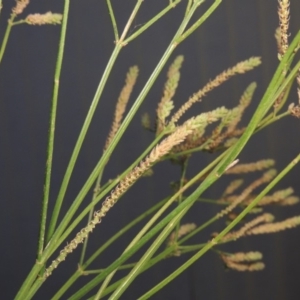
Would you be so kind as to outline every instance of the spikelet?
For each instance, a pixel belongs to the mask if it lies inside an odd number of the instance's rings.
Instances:
[[[248,222],[238,230],[236,231],[231,232],[225,235],[221,240],[223,242],[231,241],[232,240],[236,240],[244,236],[245,236],[246,232],[247,232],[251,229],[257,225],[261,223],[268,223],[273,222],[274,218],[274,216],[273,215],[269,213],[266,213],[259,216]]]
[[[148,130],[151,131],[152,131],[151,124],[150,115],[148,113],[144,113],[141,118],[141,122],[143,127]]]
[[[266,196],[261,199],[258,204],[259,206],[263,206],[276,203],[280,204],[282,202],[292,194],[293,194],[294,190],[291,188],[286,188],[288,189],[280,190],[275,192],[271,195]]]
[[[228,255],[225,257],[228,259],[235,262],[239,262],[252,261],[261,260],[263,257],[262,253],[257,251],[253,251],[249,252],[239,252]]]
[[[28,5],[30,1],[31,0],[17,0],[16,2],[16,6],[12,9],[12,13],[15,15],[17,15],[22,14],[22,13],[24,10]]]
[[[252,163],[244,164],[240,164],[233,167],[227,171],[226,170],[226,174],[237,174],[253,172],[258,171],[272,167],[275,163],[275,161],[271,159],[264,159],[266,160],[262,160]]]
[[[291,103],[288,108],[289,111],[291,115],[297,118],[300,118],[300,104],[299,104],[295,106],[295,104],[293,103]],[[299,98],[300,99],[300,88],[298,88],[298,96]],[[297,80],[297,82],[299,77],[299,87],[300,85],[300,77],[298,76]],[[299,99],[299,102],[300,102],[300,100]]]
[[[139,70],[137,66],[133,66],[131,67],[130,67],[128,72],[126,75],[125,84],[121,91],[118,99],[117,102],[114,115],[114,118],[111,129],[105,144],[104,150],[106,150],[109,145],[114,137],[119,128],[121,124],[126,107],[134,86],[135,85]]]
[[[281,31],[280,27],[277,27],[275,31],[274,37],[275,37],[277,47],[278,55],[279,60],[281,60],[281,54],[279,53],[283,53],[283,50],[281,46]]]
[[[297,79],[296,79],[298,87],[297,89],[298,99],[298,108],[300,104],[300,68],[298,71]]]
[[[32,14],[28,15],[25,19],[25,22],[30,25],[56,25],[61,24],[62,18],[62,14],[52,13],[53,12],[48,12],[44,14]]]
[[[163,96],[161,100],[158,105],[157,112],[157,134],[159,134],[164,128],[166,124],[166,118],[170,115],[171,111],[174,107],[174,105],[172,99],[176,91],[180,77],[180,73],[179,71],[182,65],[184,58],[181,54],[180,56],[177,56],[175,60],[170,67],[167,74],[167,80],[165,84],[163,92]]]
[[[242,179],[236,179],[238,180],[234,180],[230,182],[230,183],[225,190],[222,197],[224,197],[231,194],[237,189],[244,183],[244,180]]]
[[[288,197],[282,200],[278,203],[281,206],[288,206],[298,204],[300,200],[299,197],[295,196],[292,196]]]
[[[266,224],[261,225],[253,228],[248,231],[247,230],[247,235],[251,235],[264,234],[273,233],[293,228],[300,225],[300,216],[297,216],[290,218],[283,221],[274,223]]]
[[[144,160],[136,167],[124,178],[104,201],[102,205],[101,209],[95,212],[92,220],[88,224],[87,226],[83,228],[69,244],[62,249],[59,255],[50,265],[44,272],[43,279],[45,279],[52,274],[53,270],[63,261],[65,260],[66,256],[74,251],[80,243],[82,243],[99,223],[100,223],[107,213],[114,205],[121,196],[158,160],[169,152],[176,145],[180,143],[185,139],[187,135],[191,133],[191,129],[186,126],[179,126],[177,130],[166,138],[157,146],[152,150],[148,157]]]
[[[196,224],[194,223],[189,223],[181,225],[179,229],[177,234],[177,238],[179,238],[189,233],[195,229],[196,228]],[[172,245],[174,242],[176,234],[176,232],[172,232],[168,240],[168,245]]]
[[[249,105],[253,97],[255,91],[257,87],[257,84],[254,82],[252,82],[246,89],[242,95],[240,99],[238,107],[237,106],[238,111],[237,116],[231,122],[228,127],[227,132],[230,133],[234,131],[237,125],[241,120],[241,118],[245,110]]]
[[[289,36],[288,32],[290,16],[289,9],[290,5],[290,1],[288,0],[279,0],[278,15],[279,15],[280,35],[281,44],[280,47],[279,57],[282,57],[286,52],[289,45],[288,40],[288,36]]]
[[[184,104],[181,107],[172,117],[170,123],[175,124],[188,109],[195,103],[202,100],[202,99],[206,94],[226,81],[231,77],[237,74],[241,74],[253,69],[261,63],[260,57],[254,57],[247,60],[243,61],[239,63],[235,66],[223,72],[219,75],[213,80],[209,82],[200,90],[190,97],[188,101]]]
[[[195,117],[191,118],[184,123],[185,124],[189,126],[192,126],[194,130],[193,131],[186,139],[184,143],[174,148],[174,152],[179,152],[194,148],[202,144],[203,140],[203,136],[205,132],[206,127],[210,124],[214,123],[223,118],[228,114],[228,110],[224,107],[221,107],[216,109],[209,112],[203,113]]]
[[[255,189],[261,185],[270,181],[276,174],[276,170],[274,169],[270,169],[270,170],[263,174],[263,176],[252,183],[238,196],[235,199],[232,203],[219,213],[215,217],[220,218],[232,211],[234,208],[247,199],[247,198],[253,191]]]
[[[238,271],[242,272],[249,271],[249,272],[256,271],[260,271],[264,269],[265,268],[265,264],[261,262],[256,262],[249,264],[236,263],[232,261],[226,261],[225,263],[228,268]]]
[[[253,252],[245,252],[247,253],[240,252],[232,254],[227,254],[221,253],[221,257],[226,266],[231,269],[238,271],[258,271],[264,269],[265,265],[261,262],[257,262],[257,260],[261,260],[263,256],[262,257],[262,253],[255,251],[256,252],[252,251]]]

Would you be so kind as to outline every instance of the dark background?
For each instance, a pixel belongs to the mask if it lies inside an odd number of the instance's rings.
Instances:
[[[43,183],[48,119],[60,26],[31,27],[24,25],[13,28],[0,69],[0,169],[1,287],[1,299],[12,299],[34,262]],[[278,25],[277,14],[277,0],[224,0],[215,13],[185,42],[176,49],[171,59],[182,53],[185,57],[180,85],[175,100],[176,108],[209,80],[225,69],[252,56],[262,56],[263,65],[256,70],[231,80],[213,92],[200,104],[195,104],[192,115],[224,105],[230,108],[235,106],[242,92],[251,81],[257,81],[258,89],[252,104],[245,117],[246,122],[262,96],[278,63],[274,31]],[[72,0],[71,4],[65,53],[60,88],[51,196],[51,206],[55,200],[68,160],[104,68],[113,48],[113,35],[105,1],[89,0]],[[213,253],[208,253],[173,282],[160,291],[153,299],[289,299],[298,299],[300,290],[299,228],[274,235],[247,238],[222,248],[231,252],[256,250],[264,253],[265,270],[257,273],[239,273],[225,270],[221,260]],[[140,37],[124,48],[110,77],[75,169],[63,210],[69,206],[102,153],[102,149],[112,120],[114,106],[129,66],[139,64],[140,74],[133,96],[137,96],[175,32],[183,13],[185,0]],[[88,253],[133,218],[170,193],[169,182],[177,180],[180,173],[177,166],[165,162],[154,169],[154,176],[140,180],[122,199],[93,234]],[[253,137],[239,157],[242,162],[249,162],[264,158],[274,158],[280,171],[299,151],[299,121],[289,117],[270,127]],[[156,107],[160,98],[165,76],[165,71],[159,78],[112,157],[104,175],[104,180],[114,177],[128,166],[151,141],[154,136],[140,127],[140,116],[147,111],[154,120]],[[170,258],[152,270],[140,276],[121,299],[135,299],[168,275],[188,257]],[[36,295],[35,299],[49,299],[76,268],[80,252],[78,248],[54,273]],[[167,4],[167,0],[145,0],[132,30],[136,29]],[[30,13],[63,12],[63,1],[44,1],[32,0],[22,17]],[[110,260],[117,257],[132,238],[136,231],[132,230],[113,247],[105,253],[101,261],[96,261],[92,268],[105,267]],[[196,206],[183,220],[200,224],[218,212],[216,208],[204,204]],[[119,28],[123,28],[135,1],[115,0],[113,4],[115,9]],[[188,170],[188,177],[212,161],[213,156],[209,154],[200,154],[195,156]],[[279,184],[279,188],[293,187],[300,196],[299,172],[298,166]],[[291,1],[291,36],[300,28],[300,1]],[[14,1],[4,1],[0,24],[2,37]],[[278,220],[299,214],[299,205],[292,208],[272,209]],[[222,179],[206,193],[206,197],[215,198],[220,196],[229,179]],[[224,225],[221,221],[192,242],[196,243],[207,241],[211,232],[220,230]],[[208,0],[198,11],[199,17],[212,2]],[[87,279],[83,278],[76,283],[71,292],[77,290]],[[289,102],[297,102],[295,86]]]

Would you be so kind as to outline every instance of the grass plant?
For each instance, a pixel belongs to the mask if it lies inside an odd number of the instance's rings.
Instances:
[[[268,208],[274,206],[280,207],[294,205],[300,202],[292,187],[276,191],[276,186],[300,161],[300,153],[278,173],[274,168],[275,160],[267,159],[245,163],[237,159],[253,135],[285,117],[300,117],[300,61],[297,55],[300,45],[300,31],[291,38],[289,33],[290,5],[289,0],[278,0],[279,27],[276,32],[278,59],[278,66],[261,100],[255,94],[257,82],[250,82],[234,108],[223,106],[182,119],[190,111],[212,91],[234,76],[241,76],[259,66],[262,61],[260,57],[251,57],[239,62],[218,74],[190,96],[179,109],[174,97],[180,84],[181,68],[188,56],[172,56],[175,49],[199,28],[209,18],[213,18],[215,10],[222,9],[222,0],[210,1],[210,6],[199,16],[198,11],[204,0],[169,0],[163,9],[140,27],[134,29],[133,24],[143,4],[144,0],[137,0],[123,29],[119,25],[114,6],[123,4],[106,0],[115,42],[114,48],[101,77],[67,166],[52,212],[49,208],[49,196],[54,175],[52,172],[55,134],[60,129],[55,127],[60,90],[60,77],[64,59],[66,37],[68,33],[68,17],[72,1],[64,0],[64,8],[62,13],[29,14],[21,20],[20,14],[30,9],[30,0],[16,0],[9,19],[0,50],[0,62],[2,61],[11,32],[17,26],[31,26],[54,25],[61,27],[53,86],[43,195],[41,203],[41,217],[36,259],[27,277],[16,295],[15,300],[32,299],[48,278],[56,274],[55,269],[64,267],[64,262],[73,251],[81,251],[78,268],[66,282],[62,282],[59,291],[53,291],[52,300],[62,299],[80,277],[90,275],[88,283],[76,286],[77,290],[69,299],[87,299],[87,295],[94,294],[90,299],[101,299],[107,295],[112,300],[119,299],[138,276],[163,260],[188,253],[190,257],[170,275],[139,297],[147,300],[178,276],[207,252],[214,251],[228,268],[238,272],[255,272],[264,269],[262,252],[247,249],[243,252],[229,253],[222,250],[223,245],[251,235],[269,234],[300,226],[300,214],[277,222],[274,215],[268,212]],[[130,67],[125,77],[125,83],[117,100],[112,126],[107,128],[108,134],[103,152],[91,173],[82,184],[77,196],[69,203],[64,203],[73,172],[96,110],[113,69],[123,48],[131,46],[131,42],[147,32],[149,28],[173,9],[183,9],[182,19],[178,21],[178,27],[164,53],[131,106],[127,108],[140,72],[137,65]],[[105,216],[111,213],[126,192],[141,178],[152,174],[152,167],[168,159],[178,165],[181,171],[180,177],[173,187],[173,193],[153,206],[130,222],[104,243],[100,242],[99,248],[88,258],[89,237],[97,226],[112,226],[105,223]],[[169,65],[162,96],[157,105],[155,122],[151,123],[149,115],[143,115],[142,126],[153,133],[153,141],[127,169],[110,181],[103,181],[103,174],[114,151],[143,103],[166,65]],[[113,243],[133,227],[138,228],[138,232],[131,242],[124,246],[122,254],[104,268],[97,270],[93,269],[93,264],[106,249],[113,249]],[[182,218],[195,206],[204,202],[220,208],[219,212],[200,225],[192,222],[183,223]],[[218,154],[212,162],[189,179],[186,171],[192,155],[201,155],[201,151]],[[235,176],[218,199],[206,199],[202,195],[218,181],[229,176]],[[203,230],[223,218],[227,218],[227,226],[209,236],[201,235]],[[258,103],[247,126],[240,126],[243,115],[254,97]],[[287,104],[293,83],[298,84],[298,103]],[[249,173],[260,174],[251,182],[245,183],[245,176]],[[114,275],[120,270],[128,270],[122,279],[114,280]],[[189,240],[196,235],[203,240],[201,244],[190,244]],[[143,253],[137,262],[129,259],[141,249]],[[77,225],[87,218],[87,223],[80,231],[76,232]],[[66,214],[61,213],[63,204],[68,206]],[[92,190],[92,200],[84,202]]]

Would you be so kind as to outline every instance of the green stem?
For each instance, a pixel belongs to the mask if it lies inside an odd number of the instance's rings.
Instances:
[[[148,28],[152,25],[159,19],[173,8],[182,0],[175,0],[175,1],[171,3],[165,8],[151,19],[139,29],[127,38],[124,42],[125,45],[137,37]]]
[[[15,19],[16,15],[12,13],[10,19],[8,20],[8,24],[3,38],[0,50],[0,64],[1,62],[3,57],[7,44],[10,34],[13,24],[13,20]]]
[[[106,3],[107,1],[108,11],[109,9],[109,14],[111,18],[114,33],[115,39],[115,43],[116,41],[116,44],[119,39],[119,37],[117,25],[115,17],[111,3],[111,0],[107,0]]]
[[[199,202],[201,202],[208,203],[218,205],[228,205],[231,203],[225,202],[220,202],[217,200],[208,199],[204,198],[200,198],[196,200]]]
[[[300,158],[300,153],[298,156],[281,172],[276,177],[252,202],[220,233],[208,243],[198,252],[191,258],[186,262],[179,268],[153,288],[145,294],[138,299],[140,300],[150,299],[149,298],[179,275],[208,251],[218,243],[221,239],[223,237],[243,219],[258,203],[286,174],[299,162]]]
[[[202,16],[201,18],[196,21],[193,25],[180,36],[176,42],[179,43],[180,43],[184,40],[190,35],[200,26],[205,22],[210,15],[214,12],[217,7],[221,4],[222,0],[215,0],[215,1],[209,8]],[[194,6],[195,8],[195,9],[205,1],[203,0],[196,0],[190,10],[191,12],[193,9]]]
[[[55,72],[54,77],[54,83],[52,100],[51,107],[49,127],[46,166],[44,188],[43,198],[42,203],[41,220],[39,236],[37,258],[39,259],[43,251],[45,235],[47,214],[49,198],[51,179],[53,156],[55,129],[58,97],[59,87],[59,83],[62,65],[64,50],[69,9],[70,0],[66,0],[64,5],[64,9],[62,23],[58,53]]]
[[[12,23],[13,26],[27,23],[25,20],[18,20],[20,21],[16,21]]]
[[[282,118],[290,115],[290,113],[291,112],[287,111],[281,114],[277,115],[270,119],[265,122],[261,123],[263,124],[261,125],[257,128],[255,132],[257,132],[264,128],[281,119]]]
[[[192,4],[192,2],[193,0],[188,0],[187,6],[186,9],[185,14],[186,16],[191,8]]]

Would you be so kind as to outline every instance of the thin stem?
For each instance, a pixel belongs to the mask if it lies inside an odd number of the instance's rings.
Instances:
[[[137,0],[137,2],[127,22],[120,38],[120,40],[117,40],[117,43],[123,43],[128,32],[139,10],[141,5],[143,2],[143,0]]]
[[[13,20],[15,19],[16,15],[17,14],[12,13],[9,20],[8,19],[8,24],[6,28],[6,29],[2,42],[0,50],[0,63],[1,63],[4,53],[6,49],[7,44],[10,34],[13,24]]]
[[[217,244],[221,239],[223,237],[243,219],[258,203],[285,175],[299,162],[300,158],[300,154],[298,154],[293,161],[283,169],[264,190],[244,209],[226,228],[208,243],[198,252],[191,258],[175,271],[145,294],[138,299],[143,300],[148,299],[154,294],[162,288],[179,275],[202,256],[209,250]]]
[[[255,132],[257,132],[268,126],[277,121],[280,120],[280,119],[290,115],[290,113],[291,112],[287,111],[282,113],[278,115],[277,115],[270,119],[265,122],[261,123],[263,124],[259,126]]]
[[[106,0],[109,12],[109,14],[111,18],[114,34],[115,38],[115,42],[117,42],[119,39],[119,37],[117,25],[115,17],[111,3],[111,0]]]
[[[26,22],[24,19],[22,20],[16,21],[12,23],[12,26],[23,24],[27,23]]]
[[[186,16],[191,8],[192,4],[192,2],[193,0],[188,0],[187,6],[186,9],[185,14]]]
[[[69,11],[69,7],[70,1],[66,0],[64,5],[64,9],[61,30],[58,52],[55,71],[54,78],[54,83],[52,99],[50,117],[48,138],[48,142],[46,164],[45,177],[43,198],[42,203],[41,220],[39,236],[37,257],[40,258],[43,251],[45,235],[47,214],[49,198],[51,179],[53,156],[55,129],[58,97],[59,87],[59,83],[62,65],[66,35],[67,24]]]
[[[180,184],[179,189],[181,190],[184,185],[185,180],[186,178],[186,174],[189,158],[185,158],[181,169],[181,173]],[[176,226],[174,242],[175,243],[177,242],[179,230],[180,228],[180,222],[178,222]],[[178,200],[179,205],[182,201],[183,197],[183,193],[181,193],[178,199]]]
[[[181,0],[175,0],[175,1],[171,3],[165,8],[151,19],[145,24],[132,34],[124,41],[124,44],[126,44],[136,38],[148,28],[164,15],[170,10],[176,6]]]
[[[180,36],[176,42],[180,43],[181,42],[184,40],[191,34],[200,26],[204,23],[207,19],[221,3],[223,1],[221,0],[215,0],[215,1],[210,7],[202,16],[201,18],[196,21],[193,25]],[[203,3],[205,1],[203,0],[196,0],[193,5],[194,7],[196,4],[196,7]],[[192,10],[193,6],[191,9]]]
[[[208,199],[204,198],[201,198],[197,199],[197,202],[202,202],[212,204],[219,205],[223,205],[221,206],[225,205],[229,205],[231,203],[225,202],[219,202],[216,200]]]

